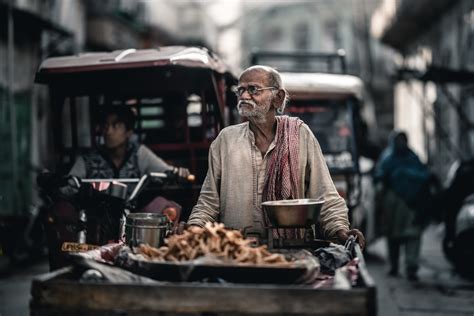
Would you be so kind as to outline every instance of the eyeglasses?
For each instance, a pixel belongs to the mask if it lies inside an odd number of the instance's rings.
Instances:
[[[232,91],[239,97],[242,96],[245,92],[246,91],[251,95],[257,95],[260,91],[264,90],[279,89],[276,87],[264,87],[260,88],[254,85],[250,85],[246,87],[239,86],[235,87],[236,88]]]

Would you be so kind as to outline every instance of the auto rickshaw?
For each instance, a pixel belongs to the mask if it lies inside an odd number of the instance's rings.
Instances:
[[[147,146],[172,165],[185,166],[196,176],[196,184],[189,190],[183,192],[181,188],[169,189],[168,196],[182,204],[184,209],[188,211],[197,199],[201,185],[207,170],[207,155],[210,144],[222,128],[229,124],[229,107],[235,106],[237,100],[231,91],[231,86],[235,84],[236,79],[221,60],[213,53],[204,48],[194,47],[170,46],[143,50],[129,49],[111,52],[85,53],[73,56],[49,58],[42,63],[36,75],[35,82],[48,85],[51,99],[54,145],[54,167],[67,172],[72,165],[77,155],[101,143],[101,136],[98,127],[98,117],[100,109],[105,106],[124,104],[135,108],[137,113],[137,122],[135,132],[139,142]]]
[[[346,199],[349,210],[350,221],[354,226],[359,227],[363,219],[363,214],[356,213],[356,209],[360,202],[361,187],[360,183],[361,177],[359,165],[359,152],[356,140],[357,116],[356,112],[361,101],[362,81],[355,76],[314,73],[315,74],[282,73],[282,81],[292,97],[286,110],[289,115],[301,118],[310,128],[317,138],[322,150],[331,175],[339,194]]]
[[[50,94],[54,151],[51,155],[53,169],[58,173],[67,174],[77,156],[103,142],[99,126],[100,113],[103,108],[116,105],[133,107],[138,115],[134,133],[137,141],[145,145],[171,165],[187,167],[196,178],[194,183],[182,184],[178,183],[150,187],[142,193],[138,202],[144,205],[151,199],[159,195],[182,205],[181,220],[186,220],[199,195],[201,185],[206,175],[208,162],[208,150],[212,141],[232,119],[232,111],[228,109],[235,106],[237,100],[230,87],[236,84],[236,79],[221,60],[212,52],[204,48],[196,47],[171,46],[140,50],[131,49],[109,52],[84,53],[72,56],[48,58],[39,67],[35,79],[37,83],[48,85]],[[77,205],[63,204],[59,210],[57,204],[49,209],[63,215],[63,224],[57,225],[58,218],[47,217],[50,223],[49,244],[50,253],[58,250],[62,242],[68,241],[80,243],[84,241],[76,238],[84,228],[83,212]],[[88,203],[98,209],[109,209],[117,216],[122,216],[116,209],[123,206],[122,200],[99,197],[100,202]],[[109,233],[91,242],[101,245],[109,239]],[[107,203],[110,207],[96,207],[101,203]],[[56,181],[42,181],[47,185]]]

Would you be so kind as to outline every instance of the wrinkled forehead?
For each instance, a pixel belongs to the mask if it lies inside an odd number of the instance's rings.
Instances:
[[[253,69],[247,70],[242,73],[239,79],[239,85],[243,85],[256,84],[262,86],[267,86],[269,83],[269,73],[263,69],[255,68]]]

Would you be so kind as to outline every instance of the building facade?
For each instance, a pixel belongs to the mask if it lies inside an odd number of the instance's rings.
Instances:
[[[462,159],[472,159],[474,154],[474,55],[472,51],[474,44],[474,3],[469,0],[455,0],[417,1],[416,6],[410,1],[396,1],[388,0],[382,2],[372,18],[378,21],[374,33],[382,42],[398,51],[398,79],[395,85],[395,125],[408,131],[411,137],[411,144],[440,177],[444,179],[452,162]]]
[[[334,53],[341,49],[345,52],[347,73],[361,77],[367,89],[366,100],[366,119],[369,126],[375,133],[370,134],[370,141],[381,147],[393,126],[393,86],[390,80],[389,75],[395,67],[391,52],[380,44],[370,33],[370,16],[379,1],[363,0],[365,1],[344,0],[340,1],[305,1],[264,3],[252,2],[244,2],[242,24],[242,66],[250,65],[250,54],[254,51],[285,52],[315,52]],[[301,59],[274,65],[281,69],[289,68],[297,71],[332,71],[323,68],[318,63],[306,60]],[[333,71],[340,71],[334,67]]]
[[[172,1],[137,1],[115,0],[98,1],[90,0],[64,1],[58,0],[0,0],[0,139],[4,150],[0,151],[0,215],[26,215],[37,194],[34,183],[37,172],[41,169],[50,167],[52,147],[50,143],[52,130],[49,120],[49,95],[44,87],[34,84],[35,73],[41,62],[48,57],[75,54],[87,51],[108,51],[131,48],[150,48],[166,45],[188,45],[197,44],[213,48],[216,44],[216,29],[207,17],[204,6],[199,3],[191,4]]]

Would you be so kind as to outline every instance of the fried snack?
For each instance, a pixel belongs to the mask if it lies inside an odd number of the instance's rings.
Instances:
[[[172,261],[172,262],[193,260],[197,258],[211,254],[215,256],[224,262],[232,262],[241,264],[272,265],[287,266],[291,263],[281,254],[270,253],[265,246],[251,247],[252,240],[244,239],[240,231],[225,229],[224,224],[220,223],[207,223],[203,228],[194,226],[187,229],[180,235],[172,235],[164,241],[166,245],[159,248],[155,248],[148,245],[141,244],[136,250],[148,259],[154,261]]]

